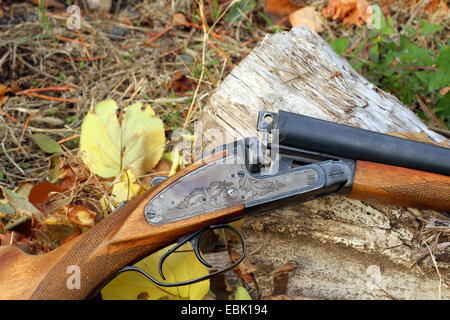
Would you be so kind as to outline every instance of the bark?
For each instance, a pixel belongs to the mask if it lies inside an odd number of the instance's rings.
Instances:
[[[449,254],[449,217],[442,213],[398,207],[376,206],[338,196],[331,196],[283,208],[268,210],[262,215],[246,218],[242,229],[249,245],[250,257],[254,263],[269,265],[272,269],[293,260],[299,267],[290,273],[286,295],[328,299],[450,299]],[[420,132],[431,141],[448,144],[448,140],[431,130],[410,110],[395,97],[379,89],[354,70],[345,59],[337,55],[328,44],[310,29],[300,26],[289,31],[267,36],[222,82],[211,97],[201,116],[204,148],[208,148],[245,137],[256,135],[257,111],[262,110],[285,110],[379,132]],[[257,271],[254,275],[259,287],[259,297],[273,295],[275,276]],[[208,139],[207,129],[218,129],[226,133],[227,141]],[[447,223],[447,228],[438,229],[426,227],[436,221]],[[434,252],[435,264],[428,251]],[[429,249],[422,240],[429,241]]]

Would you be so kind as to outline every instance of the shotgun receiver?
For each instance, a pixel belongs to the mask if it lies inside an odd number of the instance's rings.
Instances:
[[[149,254],[181,239],[179,243],[192,242],[196,255],[203,264],[208,265],[199,249],[200,238],[206,230],[224,228],[236,233],[236,229],[220,223],[229,222],[273,205],[280,206],[292,201],[299,202],[334,193],[365,201],[376,201],[381,203],[432,209],[450,212],[450,149],[390,136],[282,111],[274,112],[260,111],[257,126],[264,136],[261,143],[255,138],[247,138],[215,149],[200,160],[169,178],[161,177],[154,178],[152,189],[138,198],[129,201],[82,235],[44,255],[31,256],[14,247],[0,247],[0,299],[83,299],[88,297],[112,276],[123,271],[139,271],[159,285],[182,285],[204,280],[208,277],[172,284],[165,283],[137,268],[127,266]],[[81,287],[73,289],[67,286],[68,269],[75,265],[80,269]],[[245,253],[245,242],[239,232],[242,254],[231,267],[240,262]],[[163,280],[162,265],[166,257],[176,249],[172,248],[161,260],[159,269]]]

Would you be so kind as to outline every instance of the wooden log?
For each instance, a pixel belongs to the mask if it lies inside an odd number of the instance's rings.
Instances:
[[[291,272],[286,295],[328,299],[425,299],[450,298],[449,255],[449,217],[441,213],[393,206],[374,205],[338,196],[330,196],[325,198],[274,210],[267,211],[264,215],[245,218],[243,230],[249,245],[249,252],[255,251],[250,257],[254,262],[269,265],[274,268],[292,259],[299,267]],[[202,130],[218,129],[226,134],[228,141],[256,135],[257,111],[262,110],[275,111],[279,109],[384,133],[395,132],[419,132],[428,139],[448,146],[448,139],[428,129],[426,125],[394,96],[379,89],[354,70],[345,59],[336,54],[328,44],[310,29],[300,26],[289,31],[267,36],[225,79],[210,98],[201,116]],[[269,296],[273,293],[274,277],[261,272],[254,274],[261,290],[259,297]],[[425,239],[434,239],[441,251],[435,252],[436,265],[428,254],[422,255],[428,250],[424,243]],[[448,226],[439,231],[425,227],[437,219]],[[226,141],[209,140],[206,134],[203,138],[203,145],[216,146]]]

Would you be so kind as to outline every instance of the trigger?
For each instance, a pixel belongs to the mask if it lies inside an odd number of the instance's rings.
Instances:
[[[168,178],[169,177],[163,176],[156,176],[153,178],[152,179],[150,183],[152,187],[154,187],[158,185],[162,182]]]

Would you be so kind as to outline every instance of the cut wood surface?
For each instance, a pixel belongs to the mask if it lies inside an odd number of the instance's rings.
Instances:
[[[439,212],[391,206],[374,205],[337,196],[329,197],[275,210],[269,210],[262,215],[245,218],[243,230],[249,245],[250,258],[256,263],[268,265],[274,268],[292,259],[299,267],[290,273],[286,295],[324,299],[450,299],[449,250],[450,218]],[[449,140],[432,131],[410,110],[395,97],[379,89],[358,73],[319,36],[307,27],[299,26],[290,31],[267,36],[223,81],[210,98],[201,117],[203,133],[210,129],[219,129],[226,134],[228,142],[245,137],[257,135],[256,128],[258,110],[283,110],[384,133],[399,132],[413,132],[412,136],[419,134],[432,142],[448,146]],[[260,288],[260,297],[273,295],[274,277],[262,272],[254,274]],[[217,146],[226,141],[208,140],[205,134],[203,143]],[[434,252],[434,263],[428,251]],[[426,240],[431,244],[428,248],[422,240]]]

